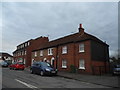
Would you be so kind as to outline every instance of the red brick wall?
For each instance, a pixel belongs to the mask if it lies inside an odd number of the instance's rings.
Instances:
[[[32,52],[32,59],[34,59],[36,61],[44,61],[44,59],[45,57],[47,61],[48,59],[51,64],[51,59],[54,58],[55,59],[54,64],[55,69],[56,67],[56,48],[53,47],[52,50],[53,48],[53,55],[48,55],[48,49],[44,49],[43,52],[43,56],[40,56],[40,50]],[[35,52],[37,52],[37,57],[33,56],[35,55]]]
[[[31,65],[31,63],[32,57],[31,59],[32,52],[33,50],[38,48],[44,43],[48,42],[48,40],[49,42],[48,37],[39,37],[39,38],[32,40],[28,41],[30,42],[30,44],[26,49],[26,56],[22,56],[24,55],[13,57],[17,59],[21,57],[26,59],[26,64],[25,64],[27,67]],[[20,51],[19,49],[18,51]]]
[[[74,65],[74,43],[70,43],[70,44],[63,45],[58,47],[58,50],[59,54],[58,52],[59,57],[58,62],[58,69],[62,71],[69,71],[70,69],[70,65]],[[67,54],[62,54],[62,48],[63,46],[67,46]],[[67,62],[67,68],[62,68],[62,60],[66,60]]]
[[[31,64],[31,60],[32,60],[31,56],[32,54],[32,50],[39,48],[41,45],[47,42],[48,42],[48,38],[46,37],[40,37],[42,38],[38,38],[31,42],[31,44],[27,49],[27,61],[26,59],[27,66],[30,66]]]
[[[86,41],[84,42],[80,42],[75,44],[76,50],[75,49],[75,54],[76,58],[75,56],[76,63],[75,63],[78,69],[78,72],[81,73],[91,73],[91,53],[90,55],[91,50],[91,48],[90,50],[91,45],[90,41]],[[79,69],[79,60],[82,59],[85,61],[85,69]],[[79,52],[79,44],[81,44],[84,43],[84,47],[85,51],[83,52]]]
[[[92,61],[93,70],[92,73],[95,74],[103,74],[109,72],[109,64],[107,62],[99,61]]]
[[[58,46],[58,48],[56,47],[53,48],[53,55],[50,55],[49,57],[48,53],[48,49],[44,49],[43,54],[44,52],[44,56],[40,57],[40,50],[36,52],[38,53],[37,57],[34,57],[34,51],[32,54],[32,58],[34,58],[36,60],[43,60],[45,57],[46,59],[51,61],[52,56],[53,57],[55,58],[54,67],[56,67],[56,63],[58,68],[59,71],[70,71],[70,65],[75,65],[73,66],[77,67],[79,73],[93,74],[93,70],[92,66],[105,66],[105,62],[101,61],[91,60],[91,41],[89,40],[85,41],[76,43],[71,43],[63,45]],[[79,69],[79,61],[80,59],[84,59],[85,63],[85,69]],[[84,44],[84,48],[85,52],[79,52],[79,44],[83,44],[82,43]],[[64,60],[62,59],[67,60],[67,68],[62,68],[62,60]],[[67,46],[67,54],[62,54],[62,48],[63,46]],[[58,60],[56,57],[57,55],[57,51],[58,53]],[[57,59],[57,63],[56,62],[56,58]],[[96,71],[97,73],[97,70]]]

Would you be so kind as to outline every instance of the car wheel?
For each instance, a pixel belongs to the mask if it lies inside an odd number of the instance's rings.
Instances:
[[[30,68],[30,73],[33,74],[33,70],[31,69]]]
[[[40,71],[40,75],[43,76],[44,74],[44,72],[42,71]]]

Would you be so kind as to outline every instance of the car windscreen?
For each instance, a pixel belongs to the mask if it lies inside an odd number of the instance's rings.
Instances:
[[[48,63],[43,62],[42,61],[40,65],[44,67],[50,67],[52,66]]]
[[[14,62],[11,64],[16,64],[18,62]]]
[[[24,64],[21,62],[17,63],[20,64]]]
[[[120,65],[117,65],[114,67],[119,68],[120,68]]]
[[[0,64],[8,64],[4,61],[2,61]]]

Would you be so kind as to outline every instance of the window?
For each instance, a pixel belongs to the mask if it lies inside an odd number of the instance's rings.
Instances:
[[[25,58],[23,63],[26,64],[26,60]]]
[[[62,68],[67,68],[67,61],[66,60],[62,60]]]
[[[65,47],[62,47],[62,54],[66,54],[67,52],[67,46],[63,46]]]
[[[25,48],[27,45],[27,43],[25,43]]]
[[[24,49],[24,44],[22,46]]]
[[[79,52],[84,52],[84,44],[80,44],[79,47]]]
[[[22,51],[21,50],[20,55],[22,55]]]
[[[41,49],[40,54],[40,56],[43,56],[43,51]]]
[[[22,55],[24,55],[24,51],[22,51]]]
[[[25,50],[25,54],[26,56],[26,52]]]
[[[30,42],[28,42],[28,47],[30,44]]]
[[[18,51],[18,55],[19,57],[19,53]]]
[[[79,59],[79,69],[85,69],[85,62],[82,58],[80,61]]]
[[[20,50],[22,48],[21,44],[20,46]]]
[[[50,48],[48,50],[48,55],[53,55],[53,50],[54,49]]]
[[[37,57],[37,52],[36,53],[35,51],[34,56]]]

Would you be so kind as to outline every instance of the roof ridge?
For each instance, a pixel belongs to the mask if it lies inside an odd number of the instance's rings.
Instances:
[[[83,41],[88,40],[93,40],[99,42],[103,44],[106,44],[107,46],[107,44],[98,38],[92,35],[85,32],[83,33],[77,32],[79,33],[76,33],[66,36],[53,40],[46,43],[42,45],[37,49],[33,50],[34,51],[41,50],[47,48],[54,47],[60,45],[62,45],[68,43],[77,42],[81,41],[85,40]]]
[[[78,32],[73,34],[72,34],[62,37],[59,38],[54,40],[48,41],[51,42],[55,41],[65,38],[72,36],[76,34],[81,34]]]

